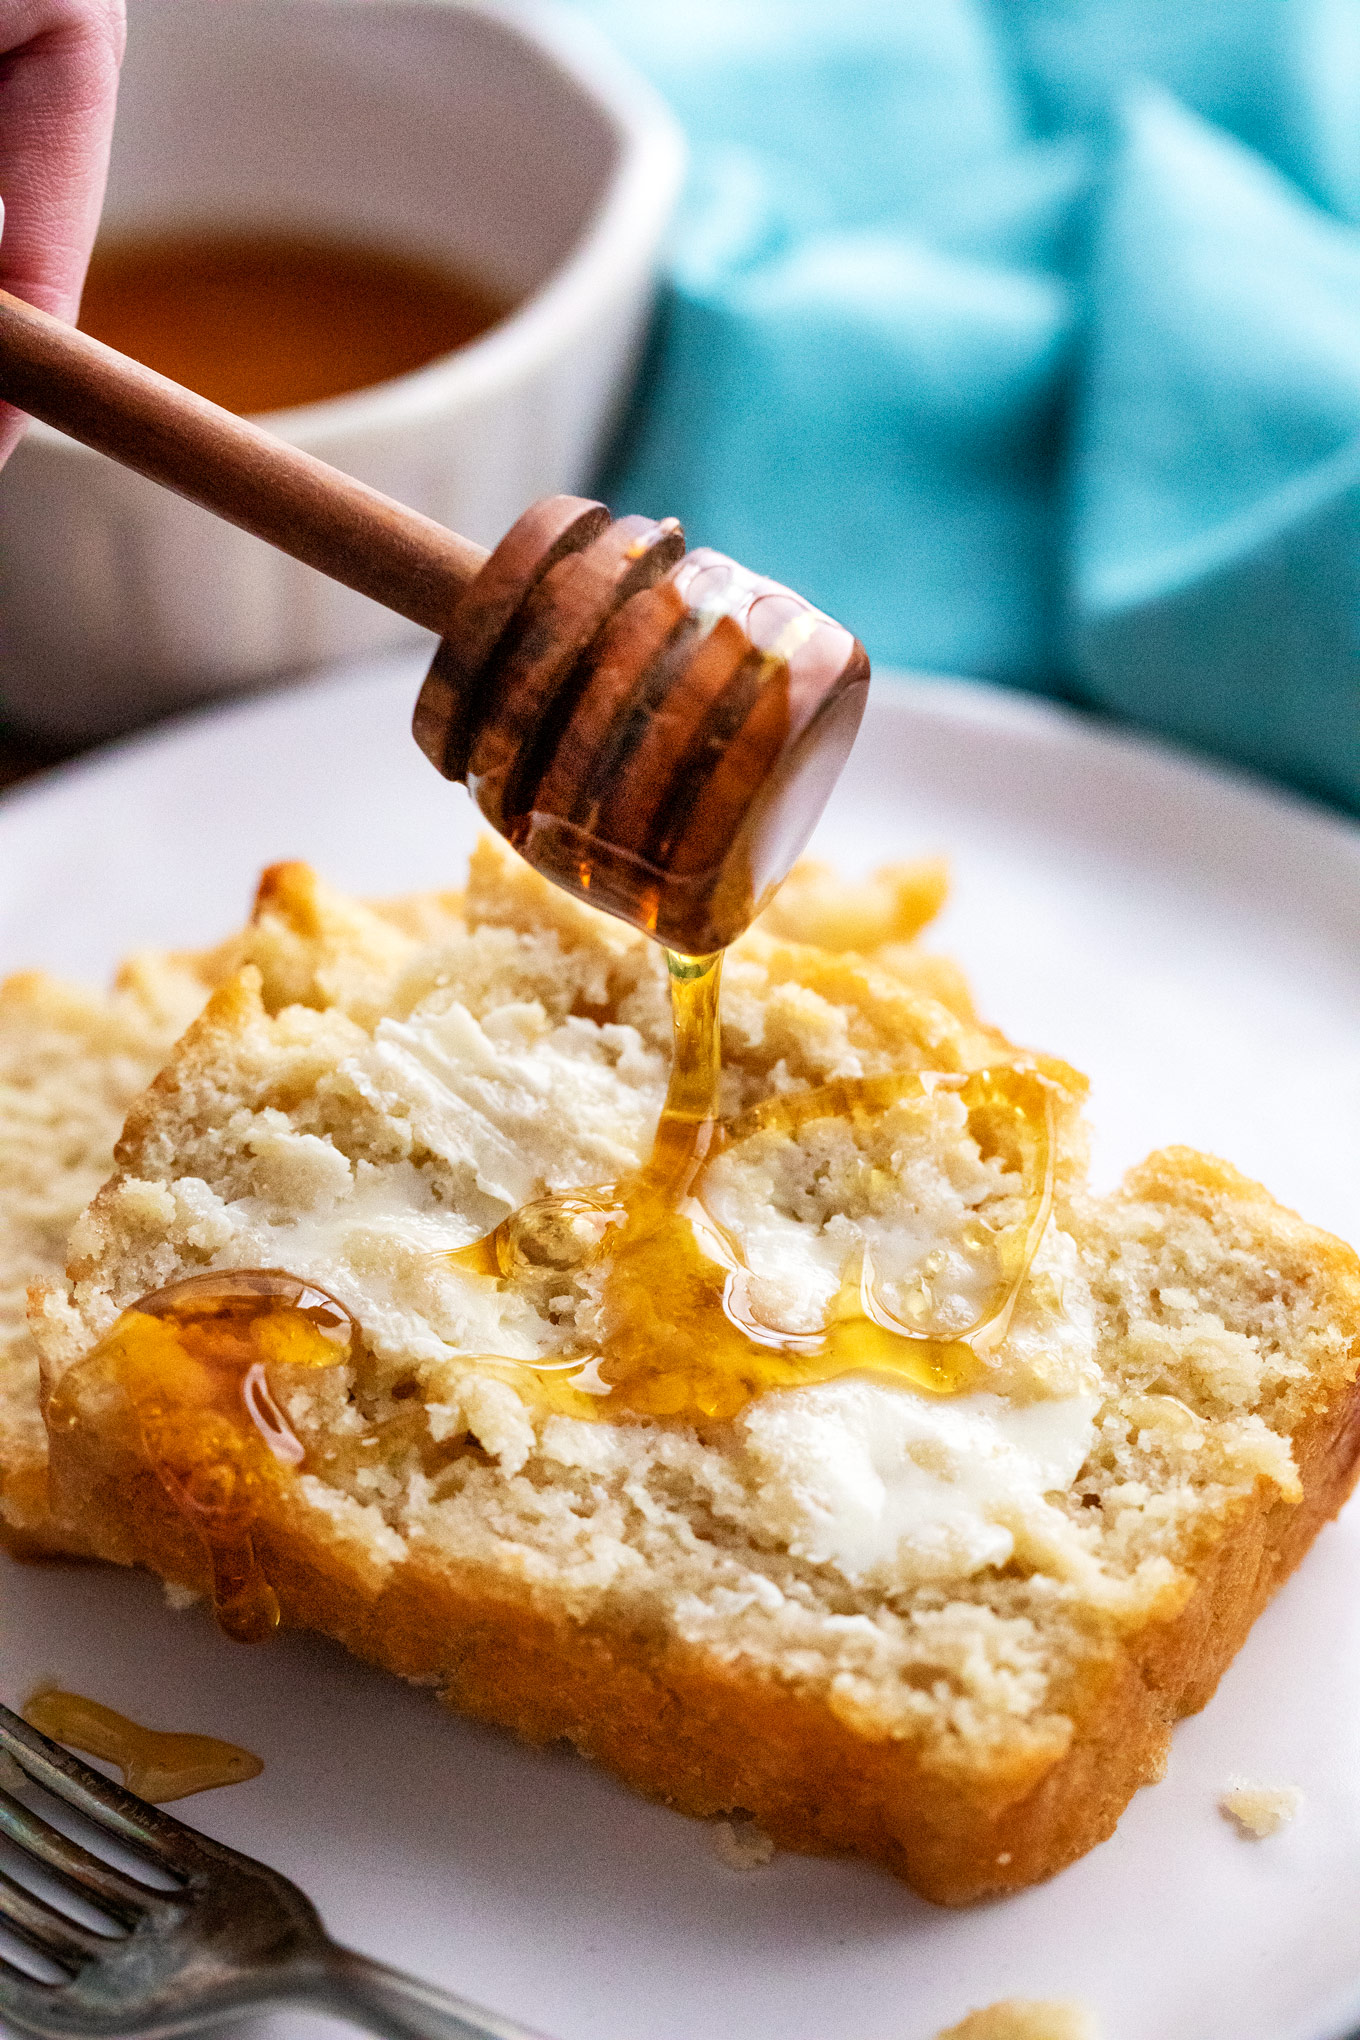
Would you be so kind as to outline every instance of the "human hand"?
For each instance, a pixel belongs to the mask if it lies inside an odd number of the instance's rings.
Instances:
[[[3,205],[3,232],[0,236],[0,287],[61,318],[74,319],[102,203],[124,37],[124,0],[0,0],[0,201]],[[20,437],[24,420],[8,407],[0,405],[0,464]]]

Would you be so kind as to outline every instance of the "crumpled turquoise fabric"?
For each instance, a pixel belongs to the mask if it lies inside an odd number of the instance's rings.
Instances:
[[[1083,700],[1360,809],[1360,0],[687,0],[673,7],[578,0],[665,92],[689,131],[694,160],[640,392],[603,485],[616,505],[679,514],[691,535],[788,581],[857,630],[878,662],[970,674]]]

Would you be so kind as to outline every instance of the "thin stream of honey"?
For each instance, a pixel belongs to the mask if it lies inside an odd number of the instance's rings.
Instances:
[[[670,975],[674,1048],[671,1077],[646,1167],[625,1183],[550,1194],[521,1207],[487,1235],[443,1257],[449,1265],[492,1278],[511,1278],[528,1267],[580,1265],[607,1241],[612,1263],[617,1266],[628,1245],[647,1237],[676,1211],[712,1148],[719,1129],[717,1106],[720,1066],[718,1002],[722,955],[692,958],[665,951]]]
[[[50,1687],[34,1693],[23,1708],[23,1718],[37,1730],[92,1757],[117,1765],[128,1790],[153,1803],[164,1803],[206,1790],[244,1781],[262,1774],[263,1760],[244,1748],[208,1735],[151,1730],[109,1707],[85,1696]]]

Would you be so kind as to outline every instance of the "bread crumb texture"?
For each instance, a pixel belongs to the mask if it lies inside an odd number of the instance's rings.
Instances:
[[[998,2002],[969,2014],[963,2021],[939,2033],[935,2040],[1101,2040],[1094,2017],[1086,2007],[1075,2001],[1044,2001],[1011,1999]]]
[[[1302,1801],[1302,1792],[1294,1786],[1268,1786],[1239,1779],[1234,1781],[1219,1799],[1219,1808],[1245,1838],[1264,1839],[1276,1833],[1296,1816]]]
[[[936,1398],[862,1376],[766,1396],[710,1429],[566,1417],[535,1399],[529,1368],[598,1351],[599,1276],[526,1266],[500,1283],[446,1259],[536,1195],[617,1178],[646,1156],[669,1070],[665,965],[653,944],[549,888],[494,840],[485,840],[461,901],[379,912],[331,893],[303,866],[275,870],[228,972],[127,1116],[110,1177],[71,1229],[66,1279],[38,1267],[29,1315],[48,1395],[129,1305],[167,1282],[219,1268],[287,1268],[337,1295],[362,1330],[352,1361],[276,1384],[307,1465],[262,1502],[252,1538],[289,1622],[322,1630],[474,1714],[541,1741],[565,1737],[639,1787],[699,1817],[743,1809],[778,1847],[869,1855],[948,1904],[1034,1882],[1108,1835],[1133,1790],[1159,1775],[1173,1719],[1204,1703],[1264,1602],[1350,1488],[1355,1455],[1360,1263],[1224,1163],[1180,1149],[1154,1155],[1111,1197],[1087,1189],[1081,1078],[1050,1063],[1057,1138],[1053,1212],[1007,1333],[966,1395]],[[729,1145],[708,1187],[778,1322],[814,1324],[852,1254],[867,1250],[906,1293],[924,1269],[968,1321],[968,1226],[1004,1227],[1021,1191],[1003,1159],[980,1148],[955,1093],[936,1093],[857,1124],[829,1116]],[[835,910],[810,942],[758,926],[727,957],[722,998],[724,1114],[841,1079],[914,1069],[963,1072],[1019,1058],[871,901],[854,947],[837,945]],[[93,1385],[52,1447],[51,1509],[89,1547],[198,1591],[211,1586],[205,1551],[143,1459],[128,1414]],[[809,895],[850,912],[828,879]]]

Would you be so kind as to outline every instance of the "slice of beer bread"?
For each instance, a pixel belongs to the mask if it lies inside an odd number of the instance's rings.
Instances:
[[[290,1003],[363,1005],[363,984],[385,986],[400,964],[464,931],[462,891],[427,892],[359,906],[321,887],[308,867],[285,862],[264,873],[247,928],[207,952],[140,952],[122,964],[108,993],[66,983],[40,972],[20,972],[0,981],[0,1542],[22,1555],[84,1554],[87,1545],[78,1521],[55,1522],[49,1509],[47,1438],[39,1403],[38,1357],[26,1323],[26,1293],[31,1282],[61,1277],[71,1225],[113,1169],[113,1150],[127,1112],[212,991],[249,962],[260,970],[263,996],[274,1010]],[[968,989],[957,967],[913,940],[946,898],[948,876],[939,860],[889,867],[854,886],[807,859],[792,872],[778,902],[783,928],[835,949],[859,947],[876,951],[888,967],[971,1018]]]
[[[275,1388],[308,1458],[264,1498],[252,1535],[287,1622],[320,1629],[467,1711],[540,1741],[564,1736],[638,1787],[696,1815],[742,1812],[783,1847],[868,1855],[946,1904],[1032,1883],[1108,1836],[1133,1790],[1159,1775],[1175,1717],[1204,1703],[1262,1606],[1351,1487],[1357,1446],[1360,1266],[1350,1248],[1307,1225],[1225,1164],[1179,1149],[1154,1156],[1106,1198],[1085,1188],[1080,1078],[1047,1064],[1057,1112],[1054,1214],[984,1383],[951,1399],[857,1377],[759,1396],[729,1423],[705,1427],[556,1415],[531,1394],[528,1364],[588,1351],[600,1300],[589,1279],[522,1274],[500,1284],[444,1259],[534,1194],[611,1179],[644,1156],[666,1081],[670,1026],[663,964],[650,944],[544,886],[492,844],[476,853],[461,926],[406,934],[292,871],[276,893],[277,938],[219,988],[128,1117],[113,1175],[72,1231],[67,1282],[39,1281],[30,1312],[49,1396],[59,1382],[77,1420],[52,1440],[53,1496],[94,1550],[206,1591],[208,1557],[105,1388],[71,1371],[139,1296],[212,1268],[284,1267],[331,1290],[357,1318],[362,1340],[349,1365],[293,1374]],[[1003,1164],[979,1150],[953,1092],[854,1125],[832,1119],[734,1144],[715,1165],[712,1195],[783,1311],[816,1315],[856,1243],[892,1236],[948,1258],[967,1219],[1016,1194]],[[964,1071],[1017,1059],[1003,1038],[879,962],[754,931],[729,955],[722,998],[726,1112],[842,1077],[908,1069]]]

